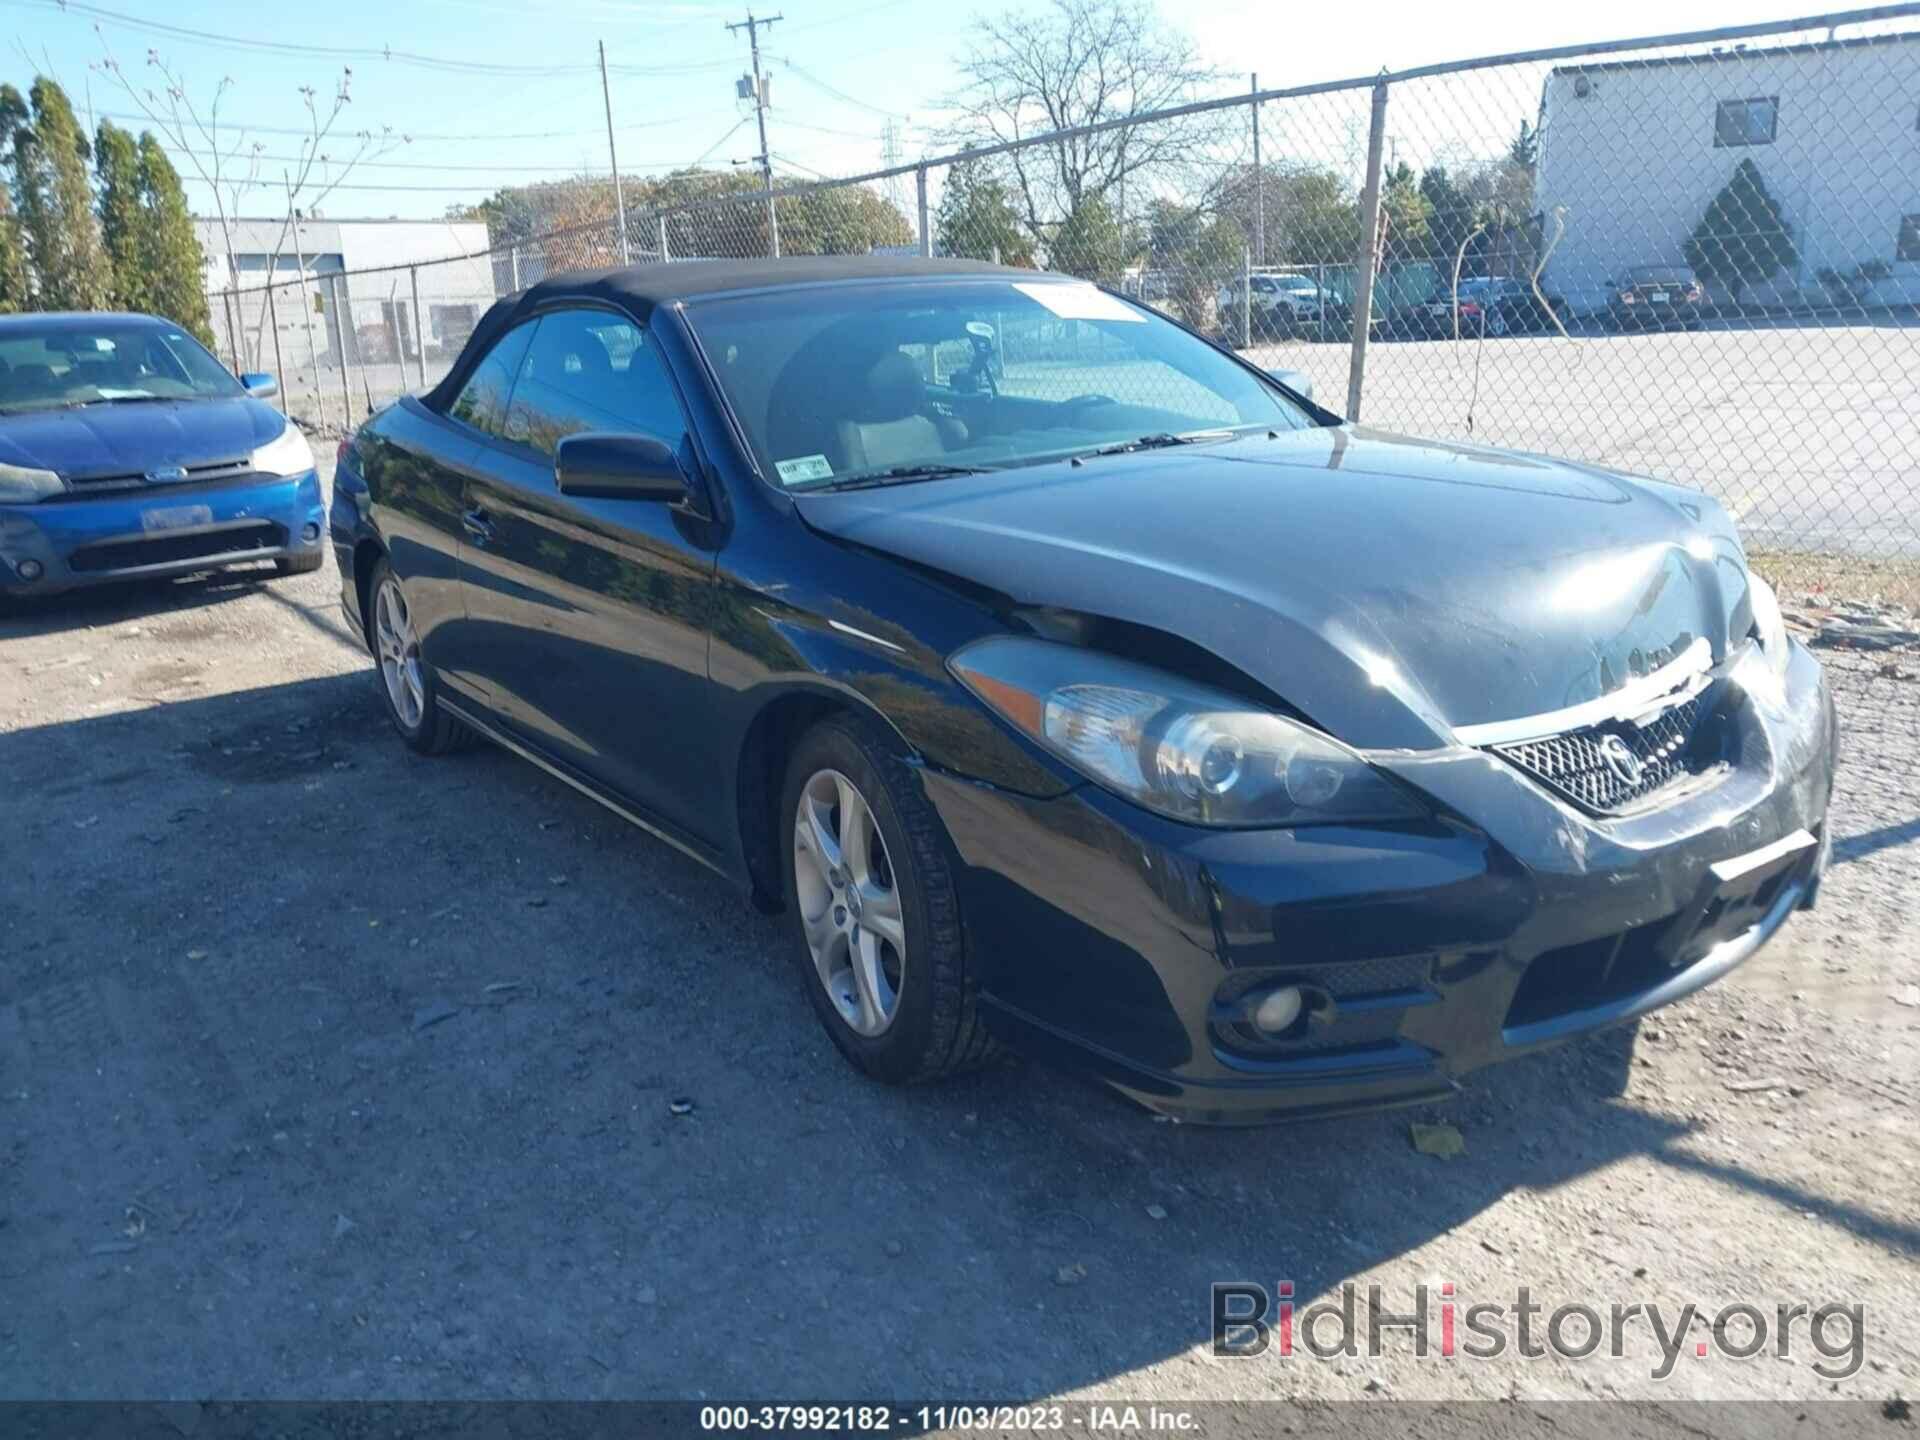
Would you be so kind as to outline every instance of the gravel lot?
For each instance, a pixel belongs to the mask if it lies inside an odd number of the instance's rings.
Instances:
[[[419,760],[389,733],[366,659],[342,631],[332,567],[301,579],[213,578],[68,599],[0,620],[0,1283],[0,1397],[912,1397],[1850,1397],[1880,1403],[1920,1390],[1920,924],[1920,657],[1828,653],[1847,730],[1834,867],[1821,906],[1733,979],[1643,1026],[1482,1073],[1462,1100],[1434,1110],[1230,1133],[1159,1123],[1080,1081],[1030,1064],[904,1094],[857,1080],[815,1024],[777,927],[714,877],[504,753]],[[1664,1382],[1653,1336],[1630,1327],[1624,1359],[1420,1359],[1401,1335],[1382,1358],[1216,1360],[1206,1349],[1210,1281],[1292,1281],[1298,1303],[1378,1282],[1388,1309],[1409,1309],[1414,1284],[1454,1282],[1461,1301],[1592,1303],[1865,1305],[1865,1361],[1848,1379],[1823,1379],[1803,1332],[1788,1358],[1682,1357]],[[1409,1144],[1409,1120],[1457,1125],[1466,1154],[1438,1160]]]

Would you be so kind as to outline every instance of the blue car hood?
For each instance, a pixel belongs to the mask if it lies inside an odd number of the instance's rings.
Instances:
[[[1350,744],[1422,750],[1450,742],[1454,727],[1521,719],[1600,698],[1706,640],[1716,661],[1751,627],[1745,560],[1732,523],[1716,501],[1689,490],[1541,457],[1341,426],[873,489],[797,495],[799,513],[817,531],[995,591],[1017,607],[1054,607],[1150,627],[1199,644]]]
[[[143,474],[159,466],[191,467],[240,460],[278,436],[287,422],[276,409],[250,396],[99,404],[72,409],[26,412],[0,416],[0,462],[55,471],[68,479]]]

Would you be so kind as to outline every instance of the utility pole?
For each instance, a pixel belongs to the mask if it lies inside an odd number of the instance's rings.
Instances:
[[[756,111],[760,149],[757,159],[761,166],[765,189],[768,195],[767,208],[771,253],[775,259],[781,254],[775,203],[772,198],[773,183],[765,117],[767,97],[767,87],[761,71],[758,44],[758,28],[771,26],[782,19],[781,15],[757,19],[749,9],[745,21],[727,23],[728,31],[748,30],[752,64],[751,89]]]
[[[623,266],[631,263],[627,221],[624,205],[623,183],[615,149],[615,133],[611,108],[610,91],[604,41],[599,43],[599,61],[603,87],[603,100],[606,114],[610,165],[616,197],[617,230],[621,262]]]

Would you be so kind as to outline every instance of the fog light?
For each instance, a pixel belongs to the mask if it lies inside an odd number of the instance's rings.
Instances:
[[[1298,986],[1283,986],[1269,992],[1261,998],[1254,1010],[1252,1018],[1256,1028],[1267,1035],[1277,1035],[1288,1029],[1300,1015],[1303,1007],[1303,994]]]
[[[304,541],[311,543],[319,538],[320,530],[317,523],[310,521],[302,527],[301,536]]]
[[[43,564],[35,559],[24,559],[16,567],[18,575],[23,581],[32,582],[41,578],[44,572]]]

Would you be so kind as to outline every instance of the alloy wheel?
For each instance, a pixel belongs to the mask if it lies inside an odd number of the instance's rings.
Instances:
[[[424,686],[420,664],[418,640],[404,596],[396,579],[388,574],[378,590],[375,607],[375,636],[377,657],[390,702],[396,716],[407,730],[412,731],[420,726],[424,712]]]
[[[874,1037],[886,1032],[898,1012],[908,946],[896,875],[870,805],[855,784],[838,770],[820,769],[801,789],[794,819],[795,888],[804,936],[824,992],[846,1024],[861,1036]]]

